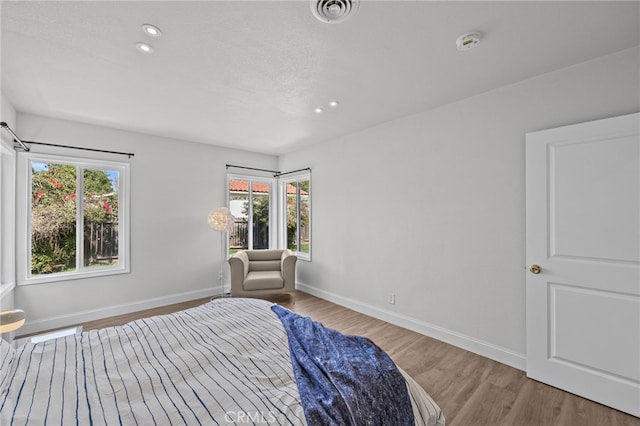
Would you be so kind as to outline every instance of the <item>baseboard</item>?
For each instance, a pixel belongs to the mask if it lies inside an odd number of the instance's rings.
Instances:
[[[422,334],[502,363],[523,371],[526,371],[526,355],[459,333],[404,315],[384,309],[330,292],[313,287],[297,281],[296,285],[297,289],[323,299],[387,322]]]
[[[212,288],[193,291],[155,298],[124,304],[111,306],[93,310],[84,311],[28,322],[19,330],[19,335],[25,335],[42,332],[43,331],[61,328],[110,317],[173,304],[212,296]]]

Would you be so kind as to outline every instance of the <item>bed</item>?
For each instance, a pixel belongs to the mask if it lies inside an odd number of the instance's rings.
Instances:
[[[77,424],[84,425],[255,424],[301,425],[308,424],[391,424],[444,425],[444,416],[436,404],[422,388],[394,364],[384,352],[365,338],[344,335],[269,302],[257,299],[221,298],[200,306],[171,314],[136,320],[122,326],[110,327],[38,343],[28,343],[16,349],[0,338],[0,425]]]

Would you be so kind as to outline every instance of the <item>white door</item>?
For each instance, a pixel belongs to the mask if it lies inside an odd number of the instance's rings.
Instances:
[[[640,113],[526,134],[526,242],[527,375],[532,378],[640,417],[640,138],[639,133]]]

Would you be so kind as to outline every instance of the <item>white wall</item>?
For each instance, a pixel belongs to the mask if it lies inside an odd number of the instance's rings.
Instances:
[[[10,102],[6,97],[0,89],[0,121],[6,122],[12,129],[15,127],[16,117],[16,110]],[[9,146],[13,146],[12,137],[8,133],[3,130],[0,139],[4,142],[8,144]]]
[[[639,49],[634,48],[388,123],[281,157],[279,170],[312,167],[313,262],[299,262],[298,273],[299,288],[384,319],[429,334],[519,368],[525,369],[525,221],[524,140],[527,132],[640,111],[638,72],[640,68]],[[386,303],[390,292],[396,293],[396,305]]]
[[[207,215],[212,208],[225,205],[226,163],[273,169],[277,163],[276,157],[257,154],[68,121],[47,118],[19,113],[16,133],[24,140],[29,140],[118,151],[132,152],[136,155],[130,159],[131,167],[131,274],[19,286],[15,290],[15,305],[26,310],[28,321],[22,333],[58,327],[92,319],[208,296],[219,292],[217,277],[221,262],[220,243],[221,235],[207,227]],[[54,149],[32,146],[34,152],[46,151],[75,156],[87,155],[81,151]],[[120,161],[127,161],[127,157],[109,156]]]

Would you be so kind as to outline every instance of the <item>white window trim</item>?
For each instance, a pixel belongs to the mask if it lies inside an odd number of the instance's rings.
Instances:
[[[16,220],[17,236],[16,243],[17,265],[17,285],[23,285],[36,284],[126,273],[130,272],[130,230],[129,226],[130,208],[130,163],[124,162],[92,159],[88,158],[19,152],[17,166],[17,186],[18,190],[16,195],[17,215]],[[31,277],[30,257],[31,249],[31,232],[29,219],[31,210],[31,170],[30,161],[55,162],[71,165],[117,170],[120,174],[118,221],[123,238],[119,241],[118,252],[119,261],[117,266],[95,269],[42,275],[37,277]]]
[[[312,234],[312,192],[311,171],[302,171],[295,173],[287,174],[286,177],[280,177],[278,183],[279,201],[278,205],[279,233],[278,239],[279,247],[286,248],[287,242],[287,228],[286,224],[287,220],[287,192],[286,188],[288,183],[304,180],[309,180],[309,241],[311,241],[309,248],[309,253],[297,251],[295,253],[298,259],[311,262],[313,241]]]
[[[0,298],[11,291],[15,286],[15,179],[16,157],[15,150],[3,142],[0,145],[0,192],[1,196],[0,207]]]

